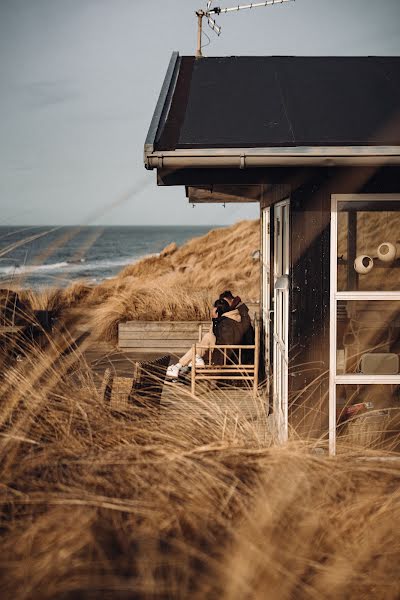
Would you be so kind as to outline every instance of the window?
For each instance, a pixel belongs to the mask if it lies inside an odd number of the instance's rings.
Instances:
[[[336,443],[358,443],[365,446],[378,445],[392,448],[395,438],[394,432],[399,432],[400,396],[400,196],[384,195],[337,195],[332,197],[331,242],[330,374],[330,451],[336,453]],[[381,436],[377,431],[378,426],[382,428]]]

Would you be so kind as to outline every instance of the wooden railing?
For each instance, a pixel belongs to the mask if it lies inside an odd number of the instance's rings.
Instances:
[[[247,382],[252,387],[253,395],[256,396],[258,389],[259,355],[260,349],[260,335],[259,318],[255,316],[254,321],[255,341],[254,345],[217,345],[212,348],[207,347],[207,351],[204,357],[205,366],[196,366],[196,355],[199,349],[204,349],[200,342],[204,331],[201,325],[199,328],[199,343],[195,343],[192,347],[191,391],[194,395],[196,392],[196,386],[198,382],[215,381],[226,381],[224,380]],[[214,350],[222,354],[223,364],[212,365],[212,357]],[[243,363],[243,353],[249,354],[250,352],[255,354],[252,363]],[[233,358],[229,355],[234,355]]]

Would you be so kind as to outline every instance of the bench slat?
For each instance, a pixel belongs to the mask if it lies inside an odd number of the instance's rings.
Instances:
[[[138,355],[142,356],[148,354],[152,356],[154,355],[161,354],[165,355],[166,354],[172,355],[177,357],[181,357],[188,349],[187,347],[167,349],[164,347],[156,347],[148,348],[150,347],[142,348],[138,348],[120,347],[125,351],[123,352],[127,354],[131,352],[134,356]]]
[[[128,340],[124,340],[120,343],[120,347],[140,348],[162,348],[166,349],[171,348],[186,348],[186,350],[189,350],[191,346],[190,340],[186,343],[181,340],[157,339],[153,340],[145,339],[132,339]]]
[[[129,321],[131,322],[120,323],[118,330],[118,345],[121,349],[132,350],[139,350],[142,352],[162,352],[169,351],[179,355],[185,353],[194,343],[198,342],[199,325],[206,325],[208,330],[210,326],[210,322],[195,321],[179,321],[171,322],[167,321],[163,322],[155,321]]]
[[[164,332],[163,333],[152,331],[142,332],[144,331],[121,331],[119,334],[119,341],[126,340],[146,339],[151,340],[180,340],[184,342],[188,340],[192,341],[193,343],[198,341],[198,335],[197,331],[189,332],[182,332],[178,331]]]
[[[119,324],[119,331],[152,331],[159,332],[161,335],[168,331],[194,331],[198,332],[198,327],[203,323],[201,322],[141,322],[128,322]]]

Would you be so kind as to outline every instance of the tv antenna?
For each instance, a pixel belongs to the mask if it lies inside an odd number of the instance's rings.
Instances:
[[[196,57],[198,58],[202,57],[202,43],[203,23],[203,19],[207,17],[208,24],[212,31],[218,36],[220,36],[222,29],[216,22],[213,16],[216,15],[226,14],[232,12],[236,12],[242,10],[270,6],[276,4],[281,4],[294,1],[295,0],[268,0],[261,2],[235,6],[230,8],[212,7],[214,0],[208,0],[206,10],[200,9],[195,13],[198,19],[198,29],[197,44]]]

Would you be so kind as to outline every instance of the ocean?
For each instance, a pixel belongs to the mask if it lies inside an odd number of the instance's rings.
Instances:
[[[103,227],[99,226],[83,227],[1,227],[0,229],[0,288],[12,283],[24,287],[39,288],[45,286],[64,287],[77,280],[84,280],[91,283],[97,283],[114,276],[127,265],[133,263],[143,257],[157,254],[173,241],[179,246],[194,237],[204,235],[216,226],[125,226]]]

